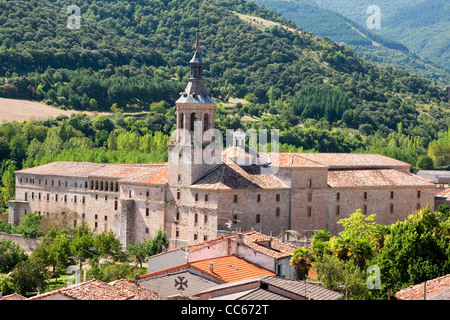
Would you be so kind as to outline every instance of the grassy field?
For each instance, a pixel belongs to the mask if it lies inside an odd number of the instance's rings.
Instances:
[[[49,117],[53,117],[55,118],[60,115],[64,115],[69,116],[74,113],[78,113],[80,111],[70,110],[64,110],[49,106],[42,103],[24,100],[0,98],[0,122],[9,122],[16,121],[20,122],[30,120],[36,120],[45,119]],[[94,112],[91,112],[84,111],[82,112],[93,116]]]

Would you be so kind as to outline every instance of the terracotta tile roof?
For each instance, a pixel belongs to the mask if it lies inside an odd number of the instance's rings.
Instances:
[[[450,300],[450,274],[446,275],[432,280],[426,281],[426,300]],[[400,300],[424,300],[424,294],[425,282],[415,285],[410,286],[397,292],[394,297]]]
[[[299,154],[293,153],[281,153],[277,154],[271,154],[271,158],[272,162],[271,166],[276,166],[290,168],[297,168],[301,167],[310,168],[326,168],[327,166],[312,160],[306,159],[308,158],[303,157]]]
[[[281,241],[275,237],[273,237],[254,231],[242,235],[242,237],[244,244],[253,249],[259,252],[271,257],[275,259],[291,256],[291,254],[297,247],[287,243]],[[236,238],[232,238],[232,241],[236,241]]]
[[[26,300],[27,298],[17,293],[12,293],[14,294],[7,295],[2,297],[0,300]]]
[[[167,174],[167,163],[147,164],[124,164],[106,163],[106,164],[83,162],[55,162],[44,165],[17,171],[19,173],[42,175],[63,176],[72,177],[87,178],[112,179],[124,182],[138,182],[148,184],[166,184],[168,179]]]
[[[448,198],[450,195],[450,189],[445,189],[443,190],[436,195],[436,197],[441,198]]]
[[[136,298],[136,300],[165,300],[167,299],[160,295],[145,288],[139,284],[131,280],[121,279],[108,283],[108,284],[118,289],[128,295]]]
[[[331,187],[345,187],[386,186],[425,186],[434,187],[434,182],[411,173],[407,173],[392,169],[373,169],[371,170],[332,170],[328,171],[328,185]]]
[[[288,187],[281,180],[272,173],[270,169],[260,167],[255,165],[251,166],[241,167],[229,159],[224,158],[224,162],[215,169],[195,183],[194,183],[193,187],[199,189],[229,190],[238,189],[283,189]]]
[[[347,168],[351,167],[360,168],[403,168],[410,167],[410,164],[385,156],[378,154],[342,153],[296,153],[296,155],[311,161],[333,168]]]
[[[202,260],[189,263],[190,266],[222,282],[227,283],[253,277],[268,275],[276,275],[273,273],[263,268],[232,255],[227,256]],[[210,263],[213,263],[213,270],[210,272]]]
[[[61,295],[69,299],[76,300],[161,300],[163,298],[155,293],[149,291],[132,281],[122,279],[109,283],[94,279],[63,288],[52,291],[30,298],[30,300],[44,300],[48,297],[57,295]]]

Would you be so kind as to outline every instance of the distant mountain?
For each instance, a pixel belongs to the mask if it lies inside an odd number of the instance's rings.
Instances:
[[[300,27],[320,37],[327,37],[336,42],[349,45],[354,49],[355,53],[367,60],[391,67],[402,69],[413,74],[417,74],[442,84],[450,84],[450,72],[439,65],[410,51],[406,46],[397,41],[391,40],[393,37],[388,37],[368,29],[364,20],[364,24],[359,24],[339,13],[319,6],[314,0],[256,0],[255,2],[281,14],[286,18],[292,20]]]
[[[366,11],[369,6],[375,4],[380,7],[381,15],[381,30],[373,30],[376,34],[381,35],[400,42],[405,45],[412,51],[419,55],[428,59],[450,70],[450,1],[446,0],[379,0],[375,1],[371,0],[313,0],[322,7],[339,13],[351,19],[360,25],[365,26],[369,15]]]

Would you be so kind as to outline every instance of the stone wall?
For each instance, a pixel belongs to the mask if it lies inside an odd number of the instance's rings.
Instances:
[[[0,233],[0,240],[11,240],[17,243],[25,252],[29,254],[35,249],[40,246],[41,242],[41,239],[37,238],[38,239],[28,239],[23,237],[23,236],[15,234],[9,234],[1,232]]]

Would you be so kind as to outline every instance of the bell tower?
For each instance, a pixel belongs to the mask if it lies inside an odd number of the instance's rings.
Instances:
[[[204,133],[208,130],[214,128],[215,107],[216,103],[212,98],[205,85],[203,77],[204,65],[200,52],[200,33],[197,28],[195,51],[193,57],[189,62],[190,66],[190,76],[186,87],[176,102],[177,110],[177,125],[176,136],[173,136],[169,146],[169,186],[188,186],[192,184],[212,169],[216,165],[206,163],[201,155],[205,147],[213,141],[213,137]]]

